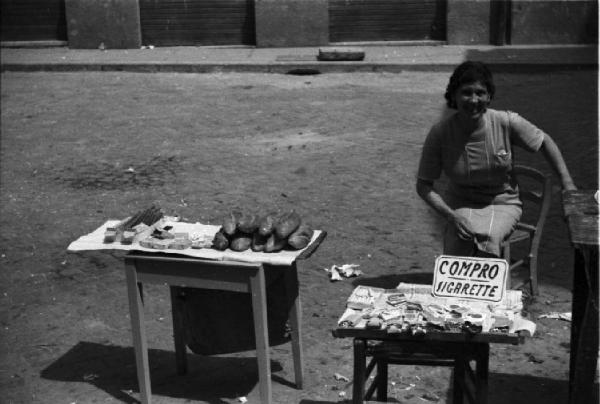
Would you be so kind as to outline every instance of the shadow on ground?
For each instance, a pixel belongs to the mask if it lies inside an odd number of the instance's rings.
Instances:
[[[214,404],[226,403],[225,399],[232,399],[249,394],[255,387],[258,381],[257,361],[254,357],[235,357],[188,355],[188,374],[179,376],[176,372],[174,352],[150,348],[149,356],[152,394],[169,397],[193,400]],[[87,382],[104,391],[123,403],[135,403],[139,401],[129,394],[139,391],[136,374],[134,348],[87,342],[80,342],[41,372],[41,377],[46,379],[69,382]],[[281,364],[272,360],[271,366],[273,373],[282,370]],[[273,381],[291,386],[291,382],[274,375]]]

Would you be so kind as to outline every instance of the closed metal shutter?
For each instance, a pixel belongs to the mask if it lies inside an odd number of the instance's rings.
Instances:
[[[330,42],[392,41],[423,40],[446,40],[446,0],[329,0],[329,18]]]
[[[31,41],[54,40],[67,41],[67,36],[65,10],[65,0],[0,0],[1,24],[1,41]]]
[[[255,45],[255,33],[254,0],[139,0],[142,37],[142,44],[147,45],[167,46],[190,45]]]

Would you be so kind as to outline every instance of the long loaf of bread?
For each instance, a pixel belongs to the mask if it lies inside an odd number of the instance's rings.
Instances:
[[[297,250],[304,248],[309,244],[315,231],[307,224],[303,223],[288,237],[288,244],[293,248]]]
[[[301,222],[301,218],[294,210],[283,214],[279,219],[275,227],[275,234],[281,239],[285,239],[296,230],[299,226]]]

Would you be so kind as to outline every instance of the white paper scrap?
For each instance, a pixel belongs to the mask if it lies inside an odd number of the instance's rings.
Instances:
[[[530,336],[534,335],[536,328],[536,324],[533,322],[524,318],[519,314],[515,314],[513,321],[509,329],[509,333],[514,333],[520,331],[525,331],[529,332]]]
[[[572,316],[571,312],[561,312],[563,313],[555,312],[549,312],[551,313],[547,313],[539,315],[538,318],[539,319],[543,318],[556,319],[568,321],[570,322],[572,320]]]

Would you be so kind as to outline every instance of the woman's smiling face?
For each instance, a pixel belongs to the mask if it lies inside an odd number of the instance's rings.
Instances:
[[[458,113],[465,118],[476,121],[480,119],[486,111],[491,99],[490,94],[486,86],[478,81],[477,82],[462,84],[456,91],[455,96],[455,100]]]

